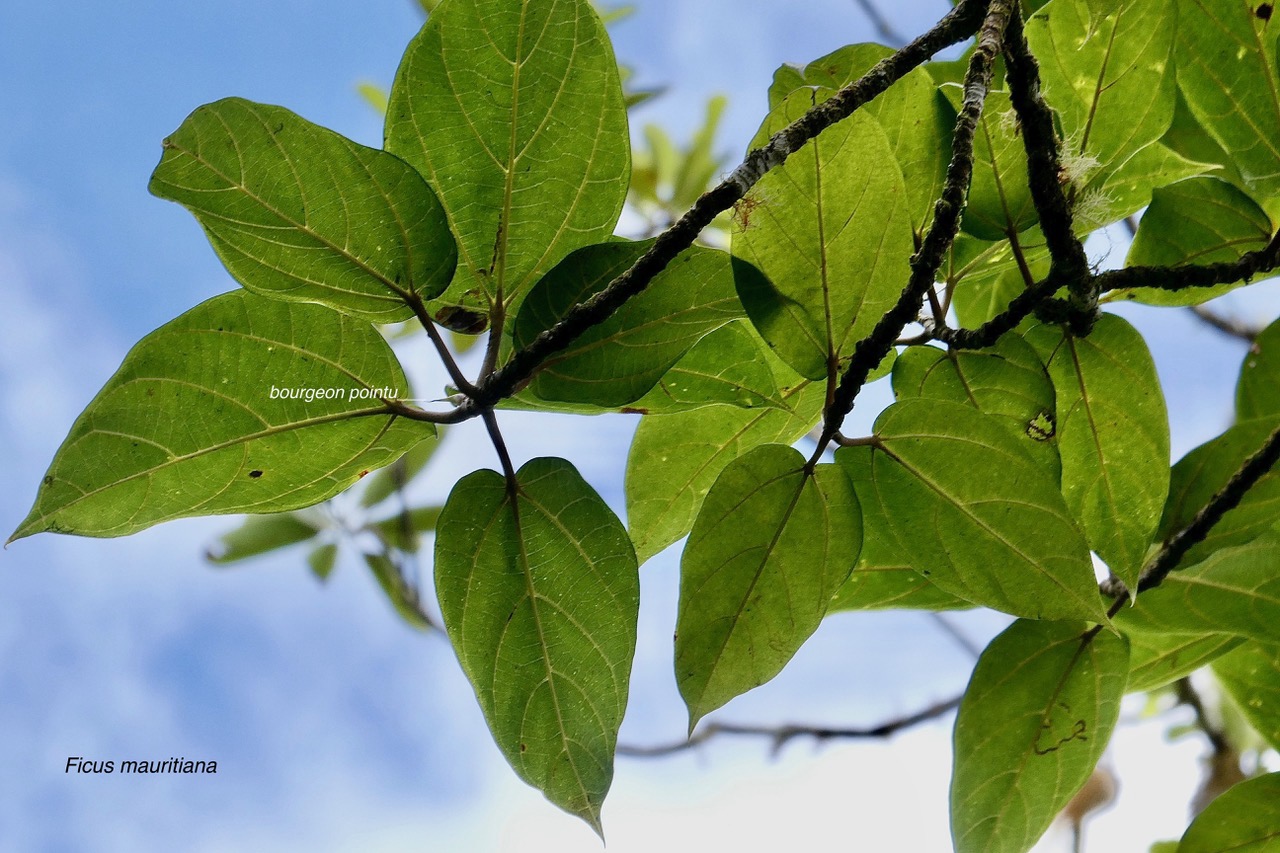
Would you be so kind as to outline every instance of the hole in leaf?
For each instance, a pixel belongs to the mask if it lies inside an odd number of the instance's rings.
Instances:
[[[253,470],[249,472],[249,477],[255,479],[260,477],[264,474],[262,470]]]

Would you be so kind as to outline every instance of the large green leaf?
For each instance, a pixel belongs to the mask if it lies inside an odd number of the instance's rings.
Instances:
[[[1083,536],[1074,524],[1052,475],[1035,463],[1003,425],[965,405],[935,400],[918,399],[898,402],[882,413],[876,424],[877,445],[871,461],[874,490],[913,566],[945,592],[1016,615],[1049,619],[1083,618],[1104,621],[1104,610]]]
[[[948,163],[955,112],[924,68],[916,68],[902,77],[888,90],[863,107],[864,111],[876,118],[885,132],[904,177],[912,225],[917,235],[922,237],[932,216],[934,204],[941,192]],[[864,43],[845,46],[804,66],[783,65],[775,73],[769,92],[769,108],[774,110],[794,91],[803,87],[838,90],[868,72],[874,65],[892,54],[893,50],[880,44]]]
[[[459,243],[459,271],[444,300],[484,310],[499,297],[509,304],[520,299],[534,281],[575,248],[604,241],[611,233],[624,202],[630,173],[630,154],[626,113],[616,60],[603,26],[588,0],[450,0],[438,9],[407,48],[392,89],[386,127],[386,148],[419,169],[440,198]]]
[[[1062,489],[1069,509],[1082,523],[1089,545],[1105,560],[1113,573],[1133,588],[1168,494],[1170,451],[1168,417],[1154,363],[1141,335],[1126,321],[1114,315],[1103,314],[1088,337],[1078,338],[1056,326],[1044,325],[1031,330],[1027,337],[1046,363],[1056,391],[1056,420],[1062,468]]]
[[[768,277],[763,279],[747,266],[738,280],[738,293],[753,324],[786,362],[808,379],[825,379],[839,371],[840,363],[897,299],[909,275],[908,261],[914,248],[904,180],[884,131],[872,116],[858,112],[805,145],[782,165],[764,176],[737,208],[732,236],[732,251]],[[766,120],[757,141],[787,125],[832,92],[804,88],[789,96]]]
[[[1214,673],[1228,694],[1234,699],[1240,710],[1256,731],[1275,749],[1280,750],[1280,645],[1247,642],[1212,663]]]
[[[1177,849],[1177,853],[1274,853],[1280,849],[1280,821],[1276,814],[1276,803],[1280,801],[1280,773],[1270,773],[1237,784],[1214,800],[1195,819],[1184,835]]]
[[[692,246],[658,274],[646,289],[603,322],[586,330],[565,348],[543,362],[528,387],[542,399],[617,407],[633,402],[650,390],[703,335],[743,315],[734,286],[734,260],[724,251]],[[650,248],[653,241],[604,243],[580,249],[569,255],[535,285],[524,302],[513,326],[514,343],[517,348],[529,345],[538,334],[556,324],[570,308],[599,292]],[[741,270],[738,275],[751,275],[753,271]]]
[[[164,154],[149,183],[153,194],[183,204],[197,217],[231,274],[247,288],[261,294],[289,300],[321,303],[372,322],[389,323],[414,316],[406,298],[432,299],[443,291],[455,271],[456,249],[443,211],[431,190],[412,167],[391,154],[362,146],[305,120],[285,109],[232,98],[198,108],[164,143]]]
[[[1245,187],[1244,182],[1232,159],[1203,127],[1192,112],[1179,87],[1172,122],[1161,142],[1181,156],[1190,160],[1219,166],[1212,174],[1240,187]]]
[[[1049,271],[1050,258],[1043,236],[1037,226],[1013,237],[991,242],[960,232],[949,253],[944,278],[952,290],[952,303],[961,326],[974,329],[1007,310],[1009,303],[1031,283],[1043,279]]]
[[[824,463],[809,469],[802,453],[780,444],[759,446],[726,466],[705,498],[682,558],[680,601],[675,640],[675,666],[678,685],[689,710],[691,731],[701,717],[738,695],[775,677],[821,622],[837,589],[850,574],[862,542],[861,514],[851,484],[841,467]]]
[[[1263,248],[1270,238],[1271,224],[1267,214],[1250,198],[1231,184],[1214,177],[1198,177],[1155,190],[1150,204],[1143,216],[1126,260],[1126,265],[1172,266],[1191,263],[1202,264],[1238,260],[1243,253]],[[1153,305],[1188,305],[1199,304],[1245,284],[1241,281],[1204,288],[1189,288],[1173,291],[1156,288],[1131,288],[1112,292],[1111,299],[1129,299]]]
[[[1094,170],[1077,193],[1073,211],[1073,223],[1076,234],[1084,235],[1136,213],[1149,205],[1154,189],[1179,181],[1217,171],[1213,165],[1191,161],[1158,141],[1140,149],[1110,170]]]
[[[908,553],[899,542],[875,492],[871,466],[872,448],[868,446],[841,447],[836,453],[836,460],[844,469],[858,497],[862,513],[863,542],[854,571],[837,592],[830,605],[830,610],[913,609],[936,610],[969,609],[973,603],[941,590],[913,568]]]
[[[31,513],[15,532],[14,539],[44,531],[94,536],[121,536],[179,517],[240,512],[269,513],[312,505],[339,493],[372,469],[387,465],[434,430],[434,426],[397,417],[387,403],[407,392],[407,381],[389,346],[370,325],[319,306],[273,300],[236,290],[205,302],[144,338],[76,421],[45,476]],[[281,390],[314,398],[280,399]]]
[[[1188,453],[1173,468],[1169,496],[1158,532],[1158,539],[1163,542],[1192,523],[1197,514],[1228,482],[1250,456],[1257,452],[1280,423],[1276,416],[1237,423],[1223,434]],[[1280,520],[1280,471],[1272,471],[1263,475],[1244,495],[1238,505],[1223,515],[1200,541],[1192,546],[1184,558],[1184,564],[1189,565],[1210,556],[1220,549],[1250,542],[1274,529]]]
[[[689,533],[708,490],[728,463],[758,445],[769,443],[791,444],[805,434],[818,422],[825,395],[822,385],[797,378],[782,365],[770,360],[781,387],[780,395],[785,408],[752,410],[726,406],[713,406],[686,413],[644,417],[637,428],[628,457],[625,483],[628,525],[640,561],[646,560]]]
[[[1198,564],[1173,572],[1157,587],[1141,594],[1133,607],[1127,608],[1118,615],[1116,625],[1123,630],[1165,634],[1198,635],[1215,632],[1249,638],[1263,643],[1280,644],[1280,580],[1275,570],[1279,540],[1273,535],[1238,546],[1220,549]]]
[[[1255,0],[1178,0],[1178,84],[1189,107],[1205,131],[1229,154],[1252,196],[1265,206],[1274,204],[1280,193],[1280,88],[1276,65],[1276,35],[1270,28],[1270,16],[1258,15]]]
[[[1046,98],[1058,113],[1066,140],[1068,157],[1089,157],[1095,168],[1108,172],[1135,152],[1161,138],[1170,125],[1174,113],[1176,86],[1171,52],[1177,27],[1177,11],[1174,0],[1117,0],[1108,4],[1105,14],[1092,14],[1088,0],[1054,0],[1027,22],[1027,40],[1040,65],[1040,76]]]
[[[1030,849],[1093,771],[1108,742],[1118,716],[1128,670],[1129,651],[1124,639],[1103,631],[1085,640],[1087,626],[1080,623],[1018,621],[996,638],[982,654],[960,705],[955,725],[951,807],[952,836],[957,853],[1021,853]]]
[[[1245,642],[1243,638],[1226,634],[1210,633],[1195,635],[1156,634],[1131,630],[1125,633],[1131,645],[1130,670],[1127,692],[1145,692],[1167,685],[1201,668]]]
[[[1003,423],[1026,451],[1056,477],[1059,471],[1055,419],[1055,394],[1053,385],[1035,350],[1017,334],[1006,334],[990,349],[965,351],[945,350],[928,346],[908,347],[896,360],[893,373],[894,390],[898,399],[921,397],[967,404]]]
[[[437,592],[447,632],[474,690],[498,746],[521,778],[543,791],[552,802],[600,829],[600,806],[611,783],[617,731],[623,717],[636,638],[639,593],[636,559],[620,521],[566,460],[541,458],[523,465],[512,490],[498,473],[482,469],[462,479],[453,489],[439,521],[435,560]]]
[[[1273,418],[1280,414],[1280,320],[1272,323],[1260,333],[1247,354],[1241,367],[1236,394],[1236,406],[1237,418],[1242,421],[1258,418]]]

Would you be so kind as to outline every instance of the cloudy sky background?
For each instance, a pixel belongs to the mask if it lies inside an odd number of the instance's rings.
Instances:
[[[325,588],[313,582],[296,552],[231,571],[212,571],[200,555],[229,519],[177,521],[120,541],[35,536],[0,553],[0,849],[25,851],[284,850],[599,851],[594,835],[516,780],[491,742],[468,686],[442,636],[413,634],[394,618],[362,566],[347,558]],[[43,471],[72,422],[138,338],[202,300],[234,287],[188,213],[145,192],[162,140],[196,106],[231,94],[283,105],[366,144],[380,144],[380,120],[353,90],[357,80],[387,84],[420,19],[411,0],[228,0],[211,4],[61,2],[9,3],[0,14],[0,523],[10,530],[24,517]],[[797,741],[774,760],[763,743],[726,741],[664,761],[622,759],[604,817],[610,851],[728,849],[945,850],[949,718],[883,743],[814,747]],[[722,91],[732,99],[721,141],[736,159],[763,115],[772,69],[875,36],[853,0],[638,0],[638,15],[615,28],[616,50],[644,85],[671,84],[669,93],[634,116],[633,130],[657,120],[682,139],[698,123],[706,97]],[[922,614],[841,614],[830,619],[780,678],[716,715],[724,720],[862,725],[913,711],[962,690],[973,661]],[[1094,823],[1090,851],[1129,851],[1181,832],[1202,746],[1194,739],[1163,746],[1164,722],[1123,726],[1112,756],[1124,783],[1120,806]],[[1151,338],[1173,414],[1176,456],[1225,427],[1242,348],[1178,313],[1127,312]],[[646,744],[679,738],[686,722],[669,664],[678,574],[670,551],[644,567],[640,649],[623,741]],[[566,455],[620,512],[621,475],[633,419],[618,417],[573,421],[504,417],[516,463],[535,455]],[[215,759],[217,776],[78,776],[62,772],[67,757]],[[456,477],[495,461],[470,424],[453,432],[422,497],[442,497]],[[946,2],[895,3],[898,29],[918,33]],[[1000,618],[973,613],[956,621],[979,643],[1001,628]],[[1266,293],[1238,309],[1275,313],[1280,304]],[[1066,849],[1058,833],[1042,849]]]

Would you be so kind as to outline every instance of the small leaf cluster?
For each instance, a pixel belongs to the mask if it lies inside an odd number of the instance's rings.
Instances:
[[[633,164],[623,81],[602,19],[587,0],[440,0],[407,49],[388,97],[383,149],[366,148],[281,108],[230,98],[199,108],[167,140],[150,189],[193,213],[241,290],[215,297],[145,337],[71,428],[15,538],[43,531],[118,537],[178,516],[283,512],[319,505],[381,467],[363,488],[364,507],[381,506],[429,461],[441,425],[481,418],[502,464],[460,479],[443,507],[407,505],[353,527],[376,543],[364,558],[406,619],[431,622],[394,558],[434,529],[434,587],[446,631],[497,744],[520,777],[599,831],[635,654],[640,564],[685,537],[673,663],[690,724],[775,677],[833,610],[993,608],[1016,619],[981,655],[957,714],[951,812],[957,851],[1027,851],[1095,770],[1127,692],[1159,688],[1208,663],[1273,747],[1280,729],[1280,590],[1275,506],[1280,494],[1280,324],[1263,331],[1241,368],[1236,425],[1170,467],[1169,412],[1142,333],[1101,305],[1118,300],[1194,306],[1280,266],[1280,83],[1268,18],[1244,0],[1050,0],[1028,17],[1011,0],[962,0],[930,31],[899,50],[861,43],[775,75],[763,124],[743,162],[714,188],[716,104],[687,152],[655,130]],[[516,468],[501,437],[500,412],[507,410],[642,414],[627,463],[626,526],[566,459],[535,458]],[[1275,774],[1240,784],[1191,826],[1179,851],[1238,849],[1275,835]],[[226,562],[305,540],[317,575],[334,567],[333,523],[305,514],[263,516],[225,538],[213,559]],[[423,327],[451,380],[443,410],[420,407],[380,326],[405,320]],[[1142,213],[1124,267],[1098,273],[1082,239]],[[865,384],[890,374],[894,397],[866,437],[841,431]],[[478,374],[463,373],[445,332],[486,336]],[[640,241],[614,236],[627,196],[662,234]],[[727,216],[728,250],[694,243]],[[941,48],[968,42],[961,62],[931,61]],[[1095,559],[1112,577],[1099,588]]]

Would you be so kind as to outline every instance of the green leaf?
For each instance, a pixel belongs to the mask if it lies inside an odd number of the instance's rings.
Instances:
[[[1259,450],[1280,421],[1273,417],[1238,423],[1222,435],[1188,453],[1173,468],[1169,495],[1157,534],[1158,541],[1165,541],[1190,524],[1198,513],[1227,483],[1249,457]],[[1192,546],[1184,558],[1185,565],[1197,562],[1224,548],[1247,543],[1273,530],[1280,519],[1280,471],[1273,470],[1262,476],[1245,494],[1237,506],[1222,516],[1201,541]]]
[[[1173,572],[1157,587],[1141,594],[1133,607],[1127,608],[1117,617],[1116,624],[1121,630],[1168,634],[1195,635],[1217,632],[1253,639],[1263,643],[1280,644],[1280,621],[1275,618],[1280,606],[1280,576],[1275,573],[1278,538],[1270,536],[1243,545],[1220,549],[1198,564]]]
[[[732,251],[766,276],[762,279],[749,268],[736,269],[739,295],[751,321],[784,361],[808,379],[827,379],[897,299],[909,275],[908,262],[913,246],[905,183],[884,132],[872,116],[858,112],[805,145],[779,167],[766,174],[737,207],[732,235]],[[794,120],[832,92],[800,89],[769,115],[756,142]]]
[[[393,464],[377,472],[367,479],[360,498],[360,505],[365,508],[375,506],[400,491],[411,480],[424,469],[433,456],[440,443],[437,436],[419,443]]]
[[[145,337],[76,421],[45,476],[31,513],[14,534],[13,540],[43,531],[93,536],[123,536],[172,518],[227,513],[270,513],[310,506],[343,491],[368,471],[388,464],[434,431],[434,426],[397,417],[389,404],[408,387],[404,373],[384,340],[371,325],[317,306],[278,301],[237,290],[209,300]],[[279,399],[279,389],[313,395],[313,399]]]
[[[1230,155],[1252,197],[1265,204],[1271,204],[1280,193],[1280,89],[1277,84],[1275,33],[1269,29],[1269,18],[1257,14],[1253,0],[1178,0],[1178,84],[1192,113],[1207,133]]]
[[[523,465],[511,490],[500,474],[485,470],[466,476],[454,487],[440,519],[436,541],[436,586],[445,625],[497,744],[520,777],[541,790],[554,803],[600,830],[600,806],[611,782],[616,735],[625,710],[631,664],[635,649],[639,594],[636,558],[620,521],[566,460],[541,458]]]
[[[542,399],[614,407],[629,404],[644,395],[701,337],[743,314],[734,286],[734,261],[726,252],[700,247],[690,247],[658,274],[644,291],[626,303],[603,322],[588,329],[564,349],[545,360],[529,384],[530,391]],[[579,249],[562,261],[533,287],[514,322],[514,347],[525,348],[543,331],[552,327],[575,305],[598,293],[649,249],[654,241],[606,243]],[[742,270],[738,275],[751,275],[754,271]]]
[[[1125,265],[1172,266],[1191,263],[1200,264],[1238,260],[1244,253],[1264,247],[1270,238],[1271,224],[1265,212],[1239,189],[1215,177],[1198,177],[1155,190],[1150,205],[1143,215]],[[1152,305],[1189,305],[1200,304],[1246,284],[1242,281],[1205,288],[1189,288],[1173,291],[1156,288],[1132,288],[1114,291],[1109,299],[1129,299]]]
[[[1050,258],[1043,236],[1036,226],[1010,239],[989,242],[961,232],[948,255],[948,268],[945,273],[945,281],[953,287],[953,304],[959,321],[964,328],[975,328],[1004,312],[1013,298],[1026,289],[1028,274],[1032,282],[1043,279],[1048,274]],[[1026,274],[1018,259],[1020,255],[1026,266]]]
[[[805,434],[817,423],[826,397],[822,385],[787,376],[787,368],[770,359],[781,386],[781,398],[786,408],[751,410],[726,406],[713,406],[686,413],[643,417],[635,433],[627,461],[625,484],[628,525],[639,558],[642,563],[689,533],[706,494],[727,464],[758,445],[772,443],[790,444]]]
[[[689,710],[690,732],[701,718],[735,697],[775,677],[819,625],[834,594],[851,572],[863,537],[857,497],[841,467],[825,463],[809,469],[803,455],[791,448],[774,444],[758,447],[727,465],[705,498],[682,557],[680,600],[675,643],[675,663],[678,686]]]
[[[1043,325],[1028,332],[1028,339],[1045,361],[1056,390],[1056,420],[1062,468],[1062,489],[1068,509],[1081,520],[1089,545],[1130,588],[1134,587],[1168,493],[1170,450],[1168,418],[1154,363],[1141,335],[1126,321],[1112,314],[1102,314],[1089,337],[1077,338],[1057,326]]]
[[[1136,213],[1148,205],[1156,188],[1215,171],[1212,165],[1189,160],[1160,143],[1154,143],[1141,149],[1111,170],[1096,170],[1077,194],[1073,212],[1075,233],[1084,235]]]
[[[1146,692],[1167,685],[1203,667],[1243,643],[1243,638],[1215,633],[1196,635],[1153,634],[1130,629],[1126,634],[1130,643],[1131,653],[1130,670],[1127,692]]]
[[[1236,391],[1236,404],[1237,418],[1242,421],[1260,418],[1273,418],[1280,414],[1280,320],[1272,323],[1258,335],[1246,356],[1242,365]]]
[[[1216,165],[1215,176],[1225,179],[1237,187],[1245,187],[1244,182],[1232,159],[1206,131],[1192,112],[1179,88],[1177,95],[1173,119],[1169,129],[1162,139],[1162,143],[1177,154],[1189,160]]]
[[[990,91],[987,97],[974,141],[974,164],[972,182],[962,223],[964,231],[981,239],[995,241],[1023,231],[1037,224],[1038,218],[1027,181],[1027,161],[1020,127],[1007,91]],[[954,109],[959,109],[964,94],[960,86],[946,85],[941,88]]]
[[[413,317],[410,299],[432,299],[443,291],[454,272],[457,251],[441,206],[422,178],[407,164],[388,153],[359,145],[282,108],[231,98],[198,108],[164,143],[164,154],[149,183],[152,194],[183,204],[196,216],[230,273],[245,287],[262,295],[302,302],[317,302],[372,322],[389,323]]]
[[[443,507],[436,505],[409,508],[386,518],[371,522],[369,528],[375,531],[383,543],[388,547],[416,554],[419,547],[421,534],[435,529]]]
[[[967,609],[974,606],[971,602],[942,591],[912,567],[910,558],[898,539],[875,494],[871,471],[871,446],[840,447],[835,454],[836,462],[844,468],[861,505],[863,533],[862,545],[854,571],[837,592],[830,605],[830,610],[914,609],[935,610]]]
[[[215,564],[226,565],[305,541],[314,537],[320,531],[315,525],[293,513],[260,516],[247,518],[240,526],[221,536],[217,544],[206,552],[206,559]]]
[[[338,545],[334,543],[327,543],[314,548],[307,556],[308,566],[316,578],[323,583],[328,579],[334,568],[338,552]]]
[[[735,321],[703,337],[667,372],[653,389],[629,408],[644,414],[675,413],[719,404],[748,409],[768,407],[785,410],[787,406],[769,363],[768,346],[745,321]]]
[[[509,305],[518,301],[534,282],[574,249],[608,239],[624,203],[631,169],[626,111],[616,59],[603,26],[588,0],[450,0],[434,13],[406,50],[392,89],[386,127],[386,148],[416,166],[439,196],[458,241],[459,270],[443,301],[485,311],[499,298]]]
[[[1209,804],[1191,824],[1177,848],[1177,853],[1273,853],[1280,848],[1280,822],[1276,815],[1276,804],[1280,799],[1280,773],[1270,773],[1236,784]]]
[[[1253,728],[1275,749],[1280,749],[1280,645],[1247,642],[1212,663],[1214,674]]]
[[[417,590],[409,585],[398,566],[384,555],[367,553],[362,555],[381,589],[388,599],[396,613],[410,626],[421,631],[431,630],[432,625],[423,615]]]
[[[943,590],[964,599],[1017,615],[1048,619],[1084,618],[1106,621],[1084,539],[1076,527],[1053,478],[1029,456],[1003,425],[965,405],[919,398],[896,403],[884,411],[875,424],[878,444],[872,457],[872,476],[877,496],[913,566]]]
[[[1075,164],[1071,158],[1088,158],[1094,168],[1109,171],[1140,149],[1160,139],[1171,124],[1175,103],[1176,84],[1171,52],[1177,27],[1177,10],[1173,0],[1119,0],[1109,3],[1104,13],[1099,15],[1088,0],[1055,0],[1027,22],[1027,42],[1040,63],[1040,75],[1046,99],[1060,116],[1066,141],[1064,168],[1087,169],[1087,164]]]
[[[934,204],[941,192],[948,163],[955,112],[925,68],[916,68],[899,79],[894,85],[862,109],[879,121],[904,176],[912,224],[916,234],[922,236],[932,218]],[[775,73],[769,92],[769,109],[774,110],[794,91],[806,86],[835,91],[856,80],[894,51],[874,42],[845,46],[800,68],[790,65],[781,66]]]
[[[1091,636],[1083,623],[1018,621],[997,637],[982,654],[961,702],[955,726],[951,806],[952,837],[957,853],[1021,853],[1030,849],[1089,777],[1107,745],[1119,713],[1130,658],[1126,641],[1105,631]]]
[[[926,346],[908,347],[896,360],[893,374],[894,390],[898,399],[921,397],[969,405],[1003,423],[1027,452],[1056,477],[1060,470],[1056,438],[1054,388],[1036,351],[1018,335],[1006,334],[992,348],[967,351],[947,350]]]

